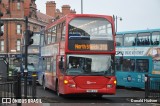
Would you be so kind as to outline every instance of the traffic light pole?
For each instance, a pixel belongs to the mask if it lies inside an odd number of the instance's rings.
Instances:
[[[4,24],[1,19],[2,16],[3,18],[3,14],[0,9],[0,36],[3,36],[3,31],[1,29],[3,25],[4,27]]]
[[[27,60],[28,53],[28,49],[27,40],[28,32],[27,34],[28,26],[28,17],[26,17],[25,20],[26,29],[25,34],[25,60],[24,58],[25,62],[24,77],[24,98],[27,98],[27,79],[28,71],[27,67],[28,59]]]

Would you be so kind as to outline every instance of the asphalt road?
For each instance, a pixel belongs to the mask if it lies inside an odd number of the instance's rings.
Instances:
[[[43,90],[42,86],[37,86],[37,99],[41,99],[42,101],[42,103],[34,104],[33,103],[27,104],[23,103],[22,106],[160,106],[160,98],[156,99],[155,100],[158,100],[158,102],[144,102],[147,100],[149,101],[150,99],[148,99],[144,98],[145,94],[144,90],[134,89],[118,88],[116,94],[117,95],[105,95],[101,98],[99,98],[91,96],[81,96],[73,95],[69,97],[61,97],[57,96],[55,92],[51,90]],[[0,106],[17,106],[17,104],[0,104]],[[137,100],[139,101],[141,102],[137,102]],[[153,101],[154,99],[152,99]]]
[[[145,102],[145,94],[144,90],[137,89],[133,89],[119,88],[117,90],[116,95],[105,95],[101,98],[97,98],[92,96],[80,96],[74,95],[67,97],[58,97],[54,91],[50,90],[43,90],[42,86],[37,86],[37,98],[41,98],[43,103],[45,103],[44,106],[53,106],[51,105],[60,106],[94,106],[104,106],[108,105],[117,106],[158,106],[158,105],[160,106],[157,102],[152,103],[148,102]],[[137,102],[137,100],[140,100],[140,102]],[[159,98],[158,101],[159,103]]]

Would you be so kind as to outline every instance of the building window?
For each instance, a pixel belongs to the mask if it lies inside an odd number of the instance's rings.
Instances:
[[[18,38],[16,45],[17,43],[17,51],[20,51],[21,42]]]
[[[35,25],[33,28],[33,32],[36,32],[37,31],[37,27]]]
[[[20,3],[18,1],[17,6],[17,10],[20,10],[21,6],[20,8]]]
[[[17,24],[17,34],[21,34],[21,25],[19,24]]]
[[[0,51],[3,52],[4,50],[4,40],[1,40],[0,43]]]

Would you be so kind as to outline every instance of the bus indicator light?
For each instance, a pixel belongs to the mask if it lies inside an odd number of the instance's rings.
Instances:
[[[64,80],[64,84],[68,84],[68,80]]]

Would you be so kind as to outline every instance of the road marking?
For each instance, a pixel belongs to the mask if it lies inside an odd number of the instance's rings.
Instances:
[[[90,103],[94,105],[96,103]]]
[[[107,104],[111,104],[109,103],[104,103]]]
[[[147,103],[150,104],[157,106],[160,106],[160,104],[156,103]]]

